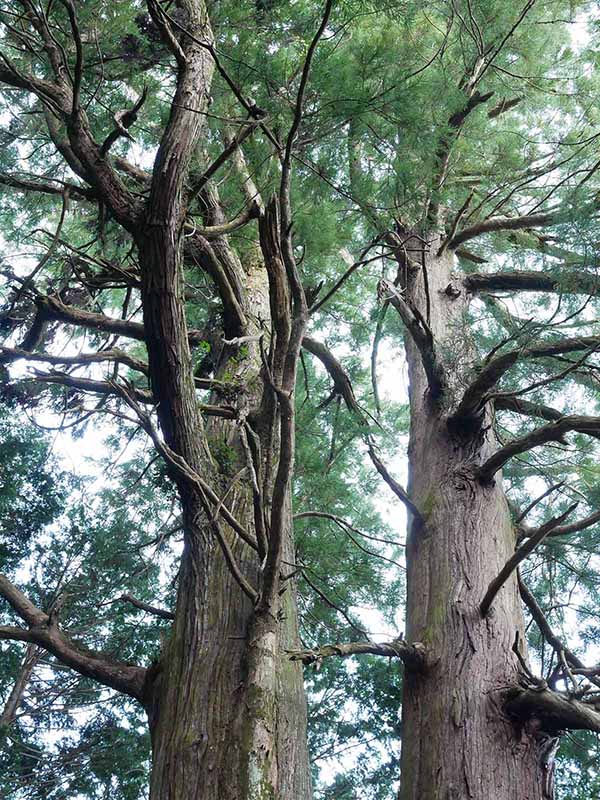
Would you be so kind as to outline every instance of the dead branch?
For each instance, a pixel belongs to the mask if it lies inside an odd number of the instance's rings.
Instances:
[[[356,655],[368,654],[400,659],[410,671],[422,671],[426,665],[426,653],[424,645],[418,642],[410,644],[400,638],[387,643],[359,642],[321,646],[313,649],[286,651],[292,661],[301,661],[306,666],[313,664],[318,664],[325,658],[337,656],[343,658]]]

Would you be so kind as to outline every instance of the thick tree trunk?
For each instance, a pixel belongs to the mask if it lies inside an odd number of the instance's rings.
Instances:
[[[412,522],[407,549],[408,589],[406,639],[425,643],[430,663],[424,675],[407,671],[404,684],[401,800],[539,800],[545,797],[545,775],[536,735],[520,729],[503,713],[504,691],[518,681],[518,663],[512,649],[517,632],[524,633],[515,575],[507,581],[484,620],[478,608],[490,582],[515,549],[515,535],[499,475],[493,486],[480,485],[472,471],[496,446],[489,418],[475,431],[449,429],[447,420],[464,387],[472,355],[465,312],[467,299],[445,290],[452,281],[453,255],[435,256],[438,242],[434,241],[425,259],[427,290],[422,270],[410,274],[405,295],[428,321],[452,380],[439,404],[432,402],[419,355],[412,341],[407,342],[410,377],[411,429],[410,436],[410,495],[425,517],[422,525]]]
[[[150,674],[147,689],[153,756],[150,799],[155,800],[306,800],[312,797],[306,740],[306,704],[301,667],[291,663],[284,652],[298,645],[296,599],[292,585],[279,598],[278,607],[259,614],[234,578],[196,492],[185,480],[177,479],[182,502],[185,542],[180,571],[176,615],[171,638]],[[250,482],[247,473],[240,477],[240,470],[245,464],[239,424],[216,418],[204,426],[196,399],[183,308],[180,251],[170,231],[153,222],[139,239],[143,279],[142,293],[151,379],[158,406],[158,414],[165,441],[226,500],[228,508],[247,531],[254,535],[254,512]],[[245,355],[223,354],[220,369],[227,372],[240,411],[258,407],[263,385],[259,377],[262,366],[258,344],[251,342]],[[253,335],[269,316],[268,282],[263,264],[250,264],[244,273],[248,335]],[[223,523],[222,533],[241,573],[252,587],[259,589],[259,559],[257,553]],[[293,561],[291,511],[288,506],[284,559]],[[262,458],[276,461],[277,436],[262,442]]]
[[[187,544],[182,564],[176,619],[171,639],[153,677],[151,721],[153,764],[151,800],[293,800],[311,797],[306,742],[306,709],[301,670],[290,663],[283,650],[297,646],[295,597],[291,590],[287,592],[279,616],[256,617],[251,605],[233,579],[218,548],[198,530],[196,546]],[[252,576],[253,559],[242,552],[242,547],[233,547],[241,567]],[[238,519],[250,523],[250,515],[237,506]]]

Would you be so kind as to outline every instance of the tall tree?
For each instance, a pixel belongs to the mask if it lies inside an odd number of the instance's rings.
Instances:
[[[73,426],[108,417],[149,437],[177,490],[184,539],[173,611],[142,601],[172,627],[149,667],[90,650],[67,633],[59,604],[29,597],[7,576],[0,577],[0,593],[21,622],[1,627],[1,637],[40,647],[82,676],[133,699],[147,711],[153,754],[150,797],[157,798],[301,798],[311,796],[300,663],[365,653],[403,660],[401,798],[551,798],[557,737],[566,729],[600,730],[596,671],[558,636],[529,586],[525,558],[557,559],[556,544],[595,528],[599,518],[587,476],[600,421],[571,407],[575,398],[595,403],[595,218],[598,210],[595,54],[569,39],[578,4],[529,0],[517,8],[498,2],[303,3],[148,2],[145,8],[18,0],[2,5],[3,47],[0,75],[7,97],[4,165],[6,238],[35,245],[37,260],[5,268],[2,363],[11,402],[50,407]],[[301,558],[306,520],[332,523],[352,539],[362,534],[335,504],[317,509],[299,496],[299,549],[292,538],[292,489],[296,428],[295,386],[302,353],[322,366],[333,384],[325,404],[331,438],[325,483],[343,449],[358,441],[385,485],[408,510],[406,634],[384,644],[365,636],[323,644],[314,630],[302,649],[298,636],[296,581],[312,579]],[[382,413],[377,377],[378,346],[385,337],[403,338],[410,383],[409,483],[406,491],[394,477],[379,446],[394,410]],[[372,397],[335,353],[341,342],[372,346]],[[542,677],[526,659],[524,606],[553,653]],[[553,481],[536,505],[523,498],[547,479]],[[21,360],[38,367],[26,376],[6,365]],[[509,503],[500,473],[503,467],[516,497]],[[308,387],[315,373],[305,365],[302,376]],[[587,507],[575,518],[575,496]]]

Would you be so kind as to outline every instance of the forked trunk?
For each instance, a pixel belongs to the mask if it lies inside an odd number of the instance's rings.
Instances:
[[[169,641],[148,676],[147,698],[153,755],[150,798],[154,800],[309,800],[311,793],[306,738],[306,708],[301,667],[289,661],[284,651],[298,645],[296,598],[292,581],[285,583],[276,605],[259,613],[241,587],[224,555],[225,548],[248,585],[259,592],[259,556],[221,518],[217,507],[208,515],[197,491],[174,472],[182,502],[185,541],[179,577],[176,617]],[[242,442],[244,413],[257,408],[262,394],[261,361],[258,343],[251,341],[245,353],[223,353],[215,377],[228,377],[242,422],[214,418],[204,424],[196,399],[183,311],[180,248],[170,233],[154,223],[139,240],[143,277],[142,292],[151,379],[158,402],[157,411],[165,441],[221,498],[243,529],[256,538],[248,449]],[[268,281],[263,264],[253,264],[243,271],[249,336],[269,319]],[[262,462],[276,463],[278,434],[263,436],[256,420]],[[287,502],[283,559],[293,563],[291,511]],[[217,519],[225,545],[214,534]]]
[[[515,550],[515,534],[499,475],[494,485],[482,485],[474,476],[474,469],[496,448],[490,418],[471,430],[451,430],[448,418],[464,387],[465,371],[473,356],[465,314],[467,303],[464,295],[456,296],[452,282],[453,256],[448,252],[437,257],[435,239],[423,259],[424,269],[409,273],[405,295],[427,320],[440,348],[440,355],[454,377],[440,404],[431,400],[419,354],[411,340],[407,342],[410,378],[411,426],[409,452],[411,497],[424,514],[423,524],[412,521],[407,549],[408,589],[406,639],[425,643],[431,661],[425,674],[406,672],[403,698],[401,800],[540,800],[546,796],[548,781],[536,738],[512,723],[503,710],[504,690],[518,683],[518,662],[512,648],[517,631],[522,642],[523,622],[515,574],[505,583],[485,620],[478,608],[489,584]]]

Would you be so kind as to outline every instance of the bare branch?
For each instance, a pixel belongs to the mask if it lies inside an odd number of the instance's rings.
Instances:
[[[20,704],[34,669],[41,656],[42,651],[33,643],[29,643],[25,655],[15,682],[0,714],[0,731],[5,726],[11,725],[14,721]],[[3,638],[0,632],[0,639]]]
[[[373,443],[367,439],[368,452],[372,462],[377,471],[391,490],[401,501],[407,508],[416,520],[421,524],[425,521],[421,513],[409,496],[405,489],[394,479],[376,453]]]
[[[256,129],[259,123],[255,120],[251,120],[243,124],[239,131],[226,145],[224,149],[221,153],[195,182],[188,195],[188,203],[199,194],[210,179],[228,160],[240,147],[244,141],[252,135]]]
[[[172,612],[165,609],[159,608],[146,603],[136,598],[129,594],[124,594],[114,600],[110,601],[111,603],[120,602],[127,602],[141,610],[165,620],[174,620],[176,615]]]
[[[479,608],[482,617],[486,616],[489,611],[494,599],[512,573],[525,558],[562,522],[571,514],[578,504],[571,505],[563,514],[552,519],[543,525],[536,531],[520,546],[506,563],[496,578],[491,581]]]
[[[600,336],[588,336],[586,337],[564,338],[553,341],[543,342],[508,351],[495,357],[487,357],[482,368],[474,381],[466,390],[453,416],[455,420],[467,419],[477,413],[490,398],[489,392],[512,366],[519,360],[531,358],[540,358],[572,352],[590,350],[600,347]]]
[[[600,432],[600,417],[572,416],[564,416],[555,422],[535,429],[528,434],[510,442],[495,453],[480,467],[476,471],[476,475],[480,481],[485,483],[491,481],[495,473],[509,460],[514,456],[549,442],[559,442],[565,444],[564,435],[572,431],[596,437]]]
[[[147,87],[144,87],[142,94],[131,109],[127,110],[122,110],[115,113],[114,118],[116,127],[107,137],[100,148],[100,157],[105,158],[113,144],[122,136],[131,140],[132,138],[127,129],[136,122],[138,114],[147,97],[148,92]]]
[[[0,173],[0,184],[20,191],[29,192],[34,192],[53,195],[62,196],[65,190],[68,190],[71,197],[77,199],[81,199],[93,201],[98,199],[98,194],[93,189],[71,183],[60,182],[56,185],[36,177],[35,180],[26,179],[5,173]]]
[[[551,494],[566,485],[564,480],[549,487],[542,493],[539,496],[535,497],[519,515],[515,521],[517,525],[522,522],[527,515],[542,501]]]
[[[20,348],[14,348],[0,347],[0,363],[24,359],[35,362],[45,362],[56,365],[80,366],[93,363],[121,363],[136,371],[147,374],[148,368],[146,363],[135,358],[122,350],[114,348],[110,350],[100,351],[93,353],[82,353],[75,356],[59,356],[44,352],[33,352]]]
[[[493,119],[507,112],[524,100],[524,96],[519,96],[509,99],[503,98],[502,101],[489,111],[487,115],[489,119]]]
[[[346,405],[349,410],[354,412],[364,422],[364,416],[359,406],[355,396],[350,377],[344,367],[324,344],[305,334],[302,341],[302,347],[320,360],[327,371],[334,384],[334,392],[343,398]]]
[[[306,299],[293,253],[292,236],[292,213],[290,196],[292,167],[292,153],[295,140],[301,125],[304,107],[305,95],[314,54],[327,26],[333,6],[333,0],[326,0],[323,16],[320,24],[309,46],[301,74],[296,100],[293,120],[287,136],[281,167],[281,178],[279,194],[279,198],[281,217],[281,250],[295,305],[298,311],[306,312]]]
[[[200,492],[202,496],[208,499],[217,512],[240,537],[247,544],[257,552],[258,546],[256,541],[245,529],[228,508],[223,499],[219,498],[206,481],[191,468],[184,458],[177,454],[162,440],[147,414],[142,410],[134,398],[124,386],[113,381],[112,384],[115,390],[136,413],[142,426],[152,440],[157,450],[177,475],[185,480],[194,488]]]
[[[99,313],[89,312],[75,306],[65,304],[56,297],[36,295],[35,302],[37,306],[47,311],[49,319],[63,321],[76,326],[118,335],[141,341],[145,341],[144,327],[142,323],[110,317]],[[190,345],[198,344],[206,338],[206,334],[199,330],[192,330],[187,332]]]
[[[410,644],[400,638],[387,643],[357,642],[322,646],[314,649],[286,651],[292,661],[301,661],[306,666],[316,663],[317,665],[325,658],[336,656],[343,658],[356,655],[368,654],[401,659],[407,668],[413,671],[422,671],[426,665],[426,653],[424,645],[417,642]]]
[[[185,227],[192,234],[196,233],[208,240],[214,239],[228,235],[239,229],[258,217],[260,212],[258,207],[256,205],[245,208],[237,217],[230,221],[206,227],[191,225],[188,222]]]
[[[455,249],[465,242],[488,233],[507,230],[517,230],[527,228],[543,227],[555,224],[561,220],[561,216],[557,211],[535,214],[516,217],[506,217],[502,216],[492,217],[474,224],[457,233],[448,243],[448,248]]]
[[[553,538],[561,536],[568,535],[584,530],[600,522],[600,511],[596,511],[589,515],[568,525],[560,526],[553,529],[549,535]],[[533,534],[526,528],[523,533],[524,537],[528,537]]]
[[[465,276],[462,283],[468,291],[475,293],[480,292],[499,291],[541,292],[546,291],[559,292],[563,294],[583,294],[596,295],[600,286],[600,275],[586,270],[574,270],[566,266],[562,273],[550,274],[537,271],[531,271],[496,273],[473,273]]]
[[[549,689],[537,688],[533,689],[517,689],[513,690],[505,708],[510,716],[525,721],[534,717],[542,730],[588,730],[600,733],[600,713],[591,705]]]
[[[379,288],[380,294],[387,299],[396,310],[407,328],[421,356],[422,363],[427,377],[430,394],[435,401],[444,393],[446,382],[443,369],[438,359],[432,334],[426,322],[417,310],[409,305],[404,299],[397,288],[389,281],[382,279]]]

